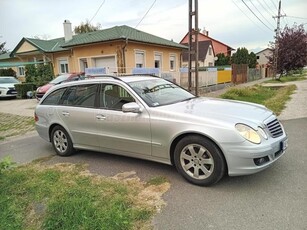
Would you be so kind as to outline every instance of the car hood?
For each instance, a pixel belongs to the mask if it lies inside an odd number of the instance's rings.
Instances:
[[[272,111],[268,110],[265,106],[253,103],[243,102],[239,101],[211,98],[199,97],[191,100],[177,103],[156,108],[159,113],[168,113],[168,115],[180,116],[182,118],[186,120],[190,118],[197,120],[209,120],[213,123],[215,119],[217,122],[236,123],[245,123],[251,125],[258,125],[273,114]]]
[[[41,93],[45,93],[53,86],[55,85],[53,84],[48,83],[48,84],[42,86],[37,89],[37,92]]]
[[[17,83],[2,83],[1,85],[0,83],[0,87],[7,88],[15,88],[15,84],[19,84]]]

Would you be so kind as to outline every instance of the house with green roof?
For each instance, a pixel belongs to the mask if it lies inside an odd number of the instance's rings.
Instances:
[[[10,54],[10,58],[20,68],[29,63],[51,63],[54,69],[55,75],[66,73],[79,72],[84,72],[86,68],[101,67],[105,67],[108,73],[132,73],[134,68],[158,68],[161,72],[171,74],[179,76],[179,71],[182,51],[189,49],[185,46],[177,43],[124,25],[82,34],[73,35],[71,24],[67,19],[63,22],[64,30],[64,37],[48,40],[44,40],[29,38],[23,38]],[[2,62],[0,58],[0,67]]]

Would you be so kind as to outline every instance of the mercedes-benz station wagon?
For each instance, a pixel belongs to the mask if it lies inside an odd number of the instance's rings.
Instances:
[[[35,112],[36,128],[40,136],[51,143],[59,156],[69,156],[77,150],[88,150],[121,155],[159,162],[175,166],[180,174],[191,183],[206,186],[216,183],[226,174],[233,176],[244,175],[256,173],[270,166],[283,155],[287,146],[287,136],[283,127],[274,114],[264,106],[257,104],[235,101],[202,97],[197,97],[177,85],[158,77],[133,75],[120,77],[108,76],[92,79],[66,83],[52,87],[44,96],[37,106]]]

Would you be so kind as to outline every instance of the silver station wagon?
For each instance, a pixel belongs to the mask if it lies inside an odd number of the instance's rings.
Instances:
[[[76,150],[89,150],[121,155],[149,160],[174,165],[182,176],[191,183],[199,185],[208,186],[217,182],[226,174],[233,176],[252,174],[260,171],[268,167],[283,155],[287,146],[287,136],[283,127],[274,114],[262,105],[243,102],[201,97],[197,97],[173,83],[160,78],[149,76],[126,76],[120,77],[106,76],[99,78],[61,84],[51,88],[37,105],[35,112],[36,128],[40,136],[44,139],[51,142],[57,154],[61,156],[71,155]]]

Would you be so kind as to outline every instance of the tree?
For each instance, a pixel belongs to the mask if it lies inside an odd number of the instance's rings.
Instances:
[[[6,42],[2,42],[4,43],[0,43],[0,54],[3,54],[8,52],[8,49],[5,48]]]
[[[90,23],[87,18],[86,21],[87,22],[80,22],[82,23],[78,26],[74,27],[74,33],[77,34],[85,33],[90,32],[96,31],[100,29],[101,27],[101,25],[99,23],[95,26],[90,24]]]
[[[298,25],[294,24],[293,27],[286,26],[281,32],[277,39],[278,45],[277,71],[280,76],[287,73],[292,70],[300,69],[307,65],[307,34],[305,30],[303,25]],[[273,53],[275,53],[275,47],[273,43],[271,43]],[[273,57],[270,58],[270,63],[273,64]]]
[[[255,54],[253,52],[249,53],[247,49],[243,47],[244,48],[238,48],[236,53],[233,54],[231,58],[232,65],[233,64],[248,64],[249,68],[255,68],[257,63],[257,58]]]
[[[252,51],[249,55],[249,68],[256,68],[257,64],[257,57],[255,53],[253,52]]]
[[[231,60],[232,64],[249,64],[249,54],[247,49],[243,47],[244,48],[238,48],[237,50],[232,56]]]
[[[229,56],[225,56],[225,54],[224,53],[220,53],[215,56],[218,58],[216,62],[215,60],[215,66],[221,66],[230,65],[230,58]]]

